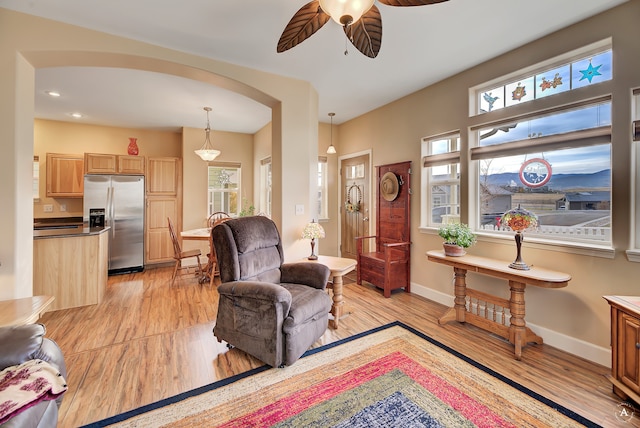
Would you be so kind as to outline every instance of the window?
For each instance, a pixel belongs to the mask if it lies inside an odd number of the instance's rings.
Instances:
[[[242,206],[240,199],[241,168],[240,164],[228,163],[217,163],[211,162],[208,168],[208,215],[220,211],[225,212],[232,216],[238,216]]]
[[[517,105],[521,103],[604,82],[612,79],[612,51],[608,42],[605,47],[601,42],[598,46],[584,49],[582,53],[571,55],[572,60],[563,59],[540,66],[531,71],[487,87],[482,87],[476,91],[477,108],[475,113],[480,114]]]
[[[317,213],[318,219],[328,219],[328,187],[327,156],[322,156],[318,158],[318,179],[317,184],[318,188],[317,193]]]
[[[261,160],[260,173],[260,203],[259,208],[261,212],[271,218],[272,196],[272,166],[271,157],[269,157]]]
[[[486,231],[504,231],[504,225],[500,225],[500,215],[506,211],[519,206],[535,213],[539,219],[538,230],[526,232],[528,236],[537,236],[545,239],[610,244],[611,240],[611,101],[604,100],[598,103],[583,105],[565,110],[557,109],[547,114],[484,127],[476,130],[478,145],[471,149],[471,161],[477,161],[478,185],[479,229]]]
[[[428,204],[421,220],[422,226],[438,226],[444,223],[459,221],[460,209],[460,138],[458,133],[430,138],[424,138],[422,144],[423,164],[424,168],[422,189],[424,189],[423,200]]]

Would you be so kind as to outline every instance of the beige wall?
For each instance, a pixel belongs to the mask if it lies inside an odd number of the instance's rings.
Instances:
[[[181,157],[181,136],[179,132],[159,131],[101,126],[36,119],[34,123],[34,155],[39,156],[40,172],[40,200],[33,202],[33,214],[34,218],[83,216],[82,198],[46,198],[46,173],[47,169],[46,158],[47,153],[77,154],[92,153],[127,154],[128,137],[136,137],[140,155],[145,157],[162,156]],[[47,214],[42,210],[45,204],[53,205],[53,212]],[[59,208],[62,204],[66,205],[67,212],[61,212]]]
[[[295,216],[295,204],[303,204],[307,208],[311,205],[312,176],[309,164],[317,158],[317,104],[317,92],[309,83],[213,60],[7,10],[0,8],[0,139],[3,145],[3,156],[0,160],[0,199],[5,204],[0,214],[0,234],[4,237],[0,244],[0,299],[30,296],[33,291],[33,247],[32,230],[33,208],[31,184],[32,176],[34,104],[34,81],[36,68],[59,66],[112,66],[160,72],[194,79],[238,92],[271,108],[273,113],[272,133],[274,168],[274,185],[278,192],[273,218],[282,231],[284,248],[289,258],[303,257],[307,250],[298,233],[306,225],[304,216]],[[283,165],[287,165],[287,180],[282,179]]]
[[[207,173],[207,164],[193,152],[202,147],[204,140],[204,129],[183,128],[183,151],[181,155],[183,159],[183,191],[182,226],[183,230],[205,227],[207,218],[207,194],[208,190]],[[211,136],[212,145],[222,153],[213,162],[239,162],[242,168],[241,179],[241,201],[244,197],[251,203],[253,196],[253,135],[237,133],[212,131]],[[199,247],[205,256],[209,251],[209,242],[183,241],[183,248],[187,250]]]
[[[633,227],[632,206],[633,153],[629,130],[630,124],[631,89],[640,87],[640,28],[634,20],[640,15],[640,2],[633,1],[594,18],[556,33],[410,95],[340,126],[341,155],[372,148],[374,165],[407,160],[413,161],[412,197],[412,261],[411,277],[414,292],[420,292],[435,300],[452,303],[452,269],[426,261],[425,253],[428,249],[441,249],[441,240],[433,230],[420,230],[420,210],[424,203],[421,199],[420,181],[421,171],[420,152],[421,138],[446,132],[460,130],[464,150],[468,144],[467,129],[484,121],[495,120],[515,111],[506,109],[473,118],[469,118],[469,95],[468,88],[609,37],[613,39],[614,80],[610,82],[531,102],[531,106],[542,108],[553,103],[564,103],[605,94],[613,94],[613,226],[615,258],[594,257],[587,248],[578,255],[574,250],[557,245],[535,245],[525,240],[523,252],[526,263],[570,273],[573,278],[567,288],[556,290],[542,289],[531,286],[527,288],[527,320],[548,344],[564,348],[605,364],[609,364],[610,324],[608,306],[602,295],[639,295],[640,264],[628,261],[624,253],[630,246]],[[515,243],[510,240],[480,238],[480,242],[469,252],[507,260],[515,259]],[[508,298],[509,292],[505,282],[470,273],[468,281],[473,287]],[[465,201],[470,191],[469,182],[473,165],[463,155],[461,183],[461,201]],[[462,211],[463,222],[469,220],[468,211]],[[463,210],[469,206],[464,202]]]

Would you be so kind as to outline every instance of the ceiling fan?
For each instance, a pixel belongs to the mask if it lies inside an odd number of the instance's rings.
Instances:
[[[379,9],[374,5],[374,0],[313,0],[298,10],[284,29],[277,46],[277,52],[281,53],[294,47],[315,33],[331,18],[342,26],[347,37],[356,49],[370,58],[375,58],[380,50],[382,34],[382,22]],[[443,2],[449,0],[379,0],[382,4],[399,7],[429,5]]]

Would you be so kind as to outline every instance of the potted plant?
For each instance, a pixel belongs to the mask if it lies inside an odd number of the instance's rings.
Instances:
[[[446,256],[461,256],[466,254],[465,249],[476,243],[476,236],[472,231],[470,227],[467,224],[457,223],[449,223],[443,226],[438,229],[438,235],[444,239],[443,247]]]

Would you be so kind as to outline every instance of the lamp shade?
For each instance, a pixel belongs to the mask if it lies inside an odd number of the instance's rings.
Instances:
[[[534,213],[522,208],[521,208],[520,203],[517,208],[508,211],[503,214],[501,218],[501,224],[508,227],[517,232],[536,228],[538,225],[538,217]]]
[[[302,233],[302,238],[307,239],[317,239],[325,237],[325,232],[323,228],[320,224],[316,223],[315,220],[306,225]]]
[[[362,15],[370,9],[374,3],[374,0],[320,0],[320,6],[325,13],[329,14],[334,21],[341,25],[347,25],[351,23],[354,23],[360,19]],[[345,22],[341,17],[346,16],[352,17],[349,22]]]

